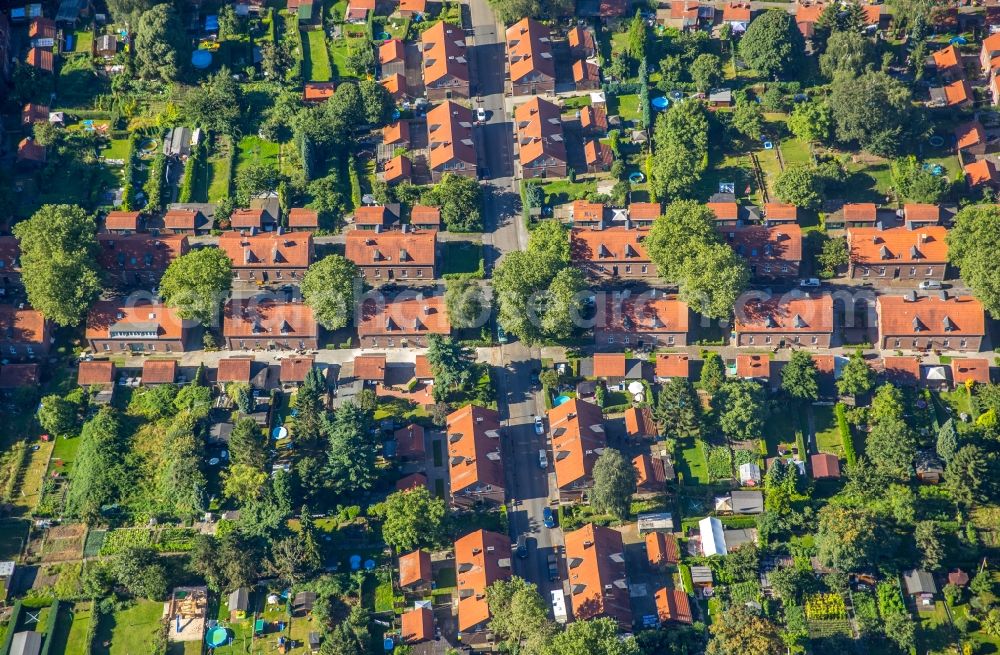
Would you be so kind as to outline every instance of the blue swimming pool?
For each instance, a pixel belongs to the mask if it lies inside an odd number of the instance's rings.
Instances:
[[[555,398],[553,402],[553,406],[557,407],[563,404],[571,399],[568,395],[560,395]]]

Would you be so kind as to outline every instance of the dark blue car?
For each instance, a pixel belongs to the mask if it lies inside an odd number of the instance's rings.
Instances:
[[[543,510],[543,523],[546,528],[554,528],[556,524],[555,521],[555,515],[550,507],[544,507]]]

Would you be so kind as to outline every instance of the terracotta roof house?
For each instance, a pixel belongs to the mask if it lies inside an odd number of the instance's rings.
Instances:
[[[104,227],[107,232],[114,234],[134,234],[142,229],[141,213],[136,211],[135,212],[123,211],[111,211],[105,216]]]
[[[827,5],[822,2],[801,1],[796,4],[795,21],[800,32],[805,39],[812,39],[814,32],[814,28],[815,24],[819,19]]]
[[[420,487],[430,489],[426,475],[418,472],[406,476],[397,481],[396,486],[396,491],[404,491]]]
[[[780,346],[789,345],[830,348],[834,327],[832,295],[825,294],[818,297],[777,297],[769,299],[751,298],[739,303],[736,308],[734,328],[737,346]]]
[[[680,562],[680,552],[678,543],[676,538],[673,534],[661,532],[648,532],[645,537],[645,546],[649,565],[656,568],[675,565]]]
[[[593,485],[592,472],[594,464],[607,444],[601,407],[575,398],[547,411],[549,430],[552,440],[553,463],[561,502],[568,503],[580,499],[586,490]]]
[[[202,212],[191,209],[181,209],[175,208],[167,211],[163,217],[164,229],[174,234],[199,235],[207,234],[212,229],[212,224],[205,216]]]
[[[399,586],[403,588],[416,589],[420,587],[429,587],[433,581],[430,551],[416,550],[399,556],[398,566],[399,572]]]
[[[721,230],[725,239],[738,255],[746,259],[753,277],[760,278],[777,278],[798,277],[803,254],[801,228],[796,224],[784,224],[773,227],[753,226],[728,228]]]
[[[592,90],[600,88],[601,83],[600,70],[598,64],[585,60],[580,59],[573,63],[572,68],[572,74],[576,90]]]
[[[567,157],[559,106],[537,97],[515,108],[514,117],[521,175],[523,179],[557,177],[565,177],[567,172]]]
[[[375,12],[376,0],[349,0],[344,17],[345,22],[356,24],[365,23],[369,14]]]
[[[416,644],[434,639],[434,613],[429,607],[419,607],[404,612],[401,617],[401,638],[404,644]]]
[[[810,462],[814,479],[838,479],[840,476],[840,462],[836,455],[825,453],[817,453],[810,456]]]
[[[308,82],[304,85],[303,96],[303,102],[314,104],[324,102],[332,97],[335,92],[335,84],[331,82]]]
[[[621,227],[615,227],[603,230],[596,230],[573,228],[570,234],[572,263],[593,278],[650,279],[656,277],[656,268],[649,258],[642,243],[646,236],[646,231]]]
[[[657,380],[661,382],[677,377],[688,379],[690,378],[690,357],[686,354],[666,354],[660,353],[656,355],[654,373]]]
[[[124,306],[115,301],[97,301],[91,308],[87,318],[85,336],[90,348],[96,352],[129,353],[133,354],[183,352],[190,348],[191,323],[180,318],[175,311],[161,304],[147,303]]]
[[[393,145],[401,147],[407,147],[410,143],[410,123],[406,120],[399,120],[388,125],[382,129],[383,144],[388,145]]]
[[[687,304],[675,297],[660,296],[651,298],[645,294],[618,299],[612,293],[605,297],[603,312],[599,311],[593,328],[595,345],[600,348],[613,348],[623,345],[627,347],[657,347],[686,346],[688,340],[690,311]]]
[[[457,174],[477,178],[477,160],[472,128],[473,121],[472,110],[448,100],[427,112],[426,119],[428,134],[428,161],[433,181],[437,182],[446,173]]]
[[[984,358],[953,358],[950,364],[953,382],[955,386],[964,385],[968,383],[987,384],[991,382],[991,376],[989,360]]]
[[[693,618],[688,595],[681,589],[664,587],[656,591],[654,598],[657,610],[657,614],[661,623],[673,622],[689,625],[693,623]]]
[[[955,128],[956,145],[958,150],[965,152],[971,155],[980,155],[985,154],[987,147],[987,137],[985,129],[980,121],[973,120],[962,124]]]
[[[308,232],[266,233],[251,236],[231,231],[219,236],[218,245],[231,260],[234,280],[261,284],[289,282],[301,280],[313,260],[314,254],[312,235]]]
[[[591,28],[578,25],[569,30],[567,36],[567,40],[572,58],[585,59],[596,56],[596,43],[594,34]]]
[[[736,376],[741,379],[758,380],[770,380],[771,376],[771,359],[766,355],[741,353],[736,355]]]
[[[927,226],[939,225],[941,216],[941,209],[938,205],[932,204],[926,204],[911,203],[904,204],[903,211],[904,223],[910,230],[920,229]]]
[[[396,457],[405,460],[418,460],[422,461],[426,453],[425,438],[425,432],[423,426],[414,423],[399,429],[394,432],[394,439],[396,443]]]
[[[0,288],[8,289],[13,287],[20,286],[21,282],[20,250],[18,240],[12,236],[0,236]]]
[[[358,266],[360,276],[372,285],[399,280],[431,280],[435,278],[437,231],[395,231],[378,233],[360,230],[350,230],[346,236],[345,256]]]
[[[412,178],[412,165],[410,159],[403,155],[399,155],[385,162],[383,171],[380,174],[380,178],[389,185],[405,182],[410,182]]]
[[[30,39],[56,39],[58,31],[55,21],[51,19],[43,17],[36,17],[30,22],[28,35]]]
[[[238,358],[234,357],[219,359],[217,367],[216,382],[220,384],[224,384],[232,382],[250,383],[252,366],[254,359],[247,357]]]
[[[918,358],[914,356],[886,356],[881,361],[882,369],[881,373],[886,380],[897,386],[917,386],[921,379],[920,362]]]
[[[381,44],[378,48],[378,57],[381,71],[383,76],[393,75],[399,73],[405,73],[405,52],[403,40],[398,39],[389,39]]]
[[[422,33],[421,46],[424,84],[428,99],[432,102],[455,98],[468,98],[470,81],[465,34],[464,30],[444,21],[440,21]]]
[[[307,375],[315,367],[315,361],[313,357],[287,357],[281,360],[279,372],[279,381],[284,385],[301,385],[305,380]]]
[[[571,202],[569,213],[572,226],[578,228],[603,229],[606,210],[602,203],[592,202],[583,199],[579,199]]]
[[[383,86],[395,102],[399,103],[408,96],[407,81],[405,75],[401,73],[395,73],[380,80],[379,84]]]
[[[657,20],[665,25],[684,31],[698,29],[703,22],[710,24],[715,20],[715,6],[708,4],[702,4],[697,0],[673,0],[669,5],[669,10],[662,7],[657,11]]]
[[[973,187],[981,185],[995,186],[1000,180],[998,177],[996,167],[993,162],[987,159],[980,159],[964,166],[964,171],[967,183]]]
[[[317,211],[309,208],[290,208],[288,216],[288,225],[290,230],[307,232],[315,230],[319,228],[319,215]]]
[[[354,377],[368,384],[377,384],[385,382],[386,359],[385,355],[362,355],[355,358],[354,363]]]
[[[176,381],[178,364],[178,360],[150,360],[143,361],[142,372],[142,384],[146,386],[165,384],[172,384]]]
[[[429,335],[434,334],[445,336],[450,334],[451,330],[443,295],[423,297],[422,295],[402,294],[394,299],[378,298],[368,298],[363,301],[357,327],[359,342],[362,348],[397,347],[427,347]]]
[[[155,236],[144,234],[113,234],[103,233],[98,235],[98,263],[113,285],[128,287],[157,285],[169,265],[176,257],[186,254],[189,250],[188,237],[173,235]]]
[[[7,360],[20,360],[44,357],[49,353],[51,328],[49,321],[39,311],[31,309],[20,309],[12,305],[0,305],[0,357]]]
[[[628,205],[628,219],[632,226],[642,229],[649,228],[662,214],[661,205],[657,202],[633,202]]]
[[[798,217],[798,209],[796,205],[790,204],[771,202],[773,203],[765,203],[764,210],[765,224],[770,226],[787,223],[797,223]]]
[[[980,63],[983,73],[988,76],[994,68],[991,64],[992,60],[1000,55],[1000,32],[996,32],[990,34],[983,39],[980,54]]]
[[[916,230],[900,227],[883,230],[875,228],[852,228],[847,231],[850,261],[848,273],[851,278],[883,283],[899,280],[944,280],[948,264],[947,229],[942,226],[930,225]]]
[[[912,350],[979,351],[985,334],[985,317],[982,304],[972,296],[949,296],[943,292],[939,295],[918,297],[914,292],[903,296],[878,296],[876,303],[879,332],[880,347],[885,349]]]
[[[405,18],[427,13],[428,0],[400,0],[397,10],[401,17]]]
[[[598,173],[608,171],[613,161],[613,154],[610,147],[597,139],[588,139],[584,145],[584,154],[588,173]]]
[[[421,205],[414,205],[410,211],[410,225],[416,229],[425,230],[436,230],[441,229],[441,213],[440,208],[436,207]]]
[[[664,458],[658,456],[654,458],[650,453],[644,452],[632,458],[632,464],[636,474],[636,493],[640,495],[654,495],[664,493],[667,474]]]
[[[733,32],[738,34],[746,31],[751,19],[752,12],[750,2],[729,2],[724,5],[722,15],[722,21],[731,25]]]
[[[874,227],[877,220],[877,206],[873,203],[849,203],[843,205],[841,212],[842,216],[843,227]],[[834,219],[836,223],[840,223]]]
[[[32,166],[44,164],[47,158],[47,148],[36,143],[32,137],[26,137],[18,142],[16,158],[17,163],[27,166]]]
[[[554,93],[555,81],[555,65],[551,45],[551,35],[548,28],[531,18],[524,18],[506,29],[506,37],[509,68],[510,89],[513,96],[530,96]]]
[[[416,355],[414,359],[414,378],[421,381],[428,381],[433,384],[433,372],[426,355]]]
[[[503,465],[500,453],[500,437],[501,427],[498,414],[495,410],[470,404],[451,413],[447,418],[446,428],[448,445],[448,459],[452,504],[458,507],[471,506],[479,502],[495,505],[503,504],[505,483]]]
[[[964,72],[961,61],[961,57],[955,45],[951,44],[944,48],[936,51],[932,53],[931,57],[938,75],[943,81],[950,82],[964,79]]]
[[[319,328],[310,306],[300,302],[281,302],[268,300],[261,302],[233,299],[226,303],[224,310],[223,333],[227,347],[231,350],[297,350],[318,348]]]
[[[364,205],[355,209],[353,219],[355,228],[361,230],[377,231],[388,228],[395,222],[395,218],[385,205]]]
[[[593,376],[607,380],[623,379],[627,372],[625,353],[595,353],[593,356]]]
[[[969,105],[973,102],[973,95],[972,88],[966,80],[962,79],[949,83],[942,87],[932,87],[930,90],[931,99],[930,106],[935,107],[940,107],[957,108]]]
[[[106,360],[95,360],[93,361],[82,361],[79,365],[77,382],[79,386],[87,388],[97,386],[107,389],[112,388],[115,382],[116,368],[113,362]]]
[[[739,220],[739,205],[735,202],[709,202],[705,205],[715,214],[717,226],[734,226],[738,224]]]
[[[811,355],[817,374],[818,390],[820,398],[832,398],[837,397],[836,378],[837,358],[833,355],[812,353]]]
[[[40,48],[31,47],[28,51],[26,58],[26,62],[28,66],[35,68],[44,72],[50,73],[54,72],[54,55],[52,51]]]
[[[622,536],[618,531],[591,523],[573,531],[564,533],[565,549],[574,618],[578,620],[606,617],[616,620],[622,629],[630,629],[632,625],[632,614],[627,580]]]
[[[511,544],[508,535],[482,530],[478,530],[462,537],[455,542],[454,547],[457,578],[458,600],[458,630],[464,642],[468,643],[465,635],[482,632],[486,629],[490,614],[486,596],[487,587],[495,582],[508,579],[512,576],[511,563]]]
[[[587,136],[596,136],[603,137],[608,132],[608,120],[606,110],[599,106],[589,105],[580,109],[580,124],[583,134]]]
[[[242,230],[273,231],[277,223],[276,218],[272,216],[262,208],[248,208],[244,209],[237,209],[232,212],[230,219],[230,225],[233,230]]]
[[[624,415],[626,428],[626,433],[629,438],[638,439],[654,439],[658,437],[659,433],[653,420],[652,412],[649,407],[631,407],[626,410]]]

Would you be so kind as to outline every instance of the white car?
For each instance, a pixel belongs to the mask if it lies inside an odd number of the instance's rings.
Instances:
[[[545,430],[543,420],[541,416],[534,416],[534,427],[536,434],[540,435],[544,434]]]
[[[543,449],[538,450],[538,461],[540,469],[547,469],[548,464],[547,459],[547,452]]]
[[[944,288],[942,284],[939,280],[923,280],[918,285],[921,290],[936,290]]]
[[[804,287],[813,288],[820,286],[820,280],[817,278],[807,278],[800,281],[800,287]]]
[[[487,111],[482,107],[478,107],[476,110],[476,122],[482,124],[486,122],[487,118]]]

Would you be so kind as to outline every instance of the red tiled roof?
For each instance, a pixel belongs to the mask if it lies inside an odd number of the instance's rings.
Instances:
[[[973,97],[973,93],[971,87],[967,81],[963,79],[951,83],[944,86],[945,95],[947,102],[947,106],[954,106],[963,104],[972,101]]]
[[[109,361],[82,361],[79,366],[77,382],[79,386],[86,387],[93,385],[110,385],[114,383],[115,379],[115,366],[113,362]]]
[[[423,78],[426,86],[433,87],[440,82],[447,84],[451,78],[465,82],[469,82],[469,73],[464,32],[461,28],[441,20],[422,33],[421,42],[423,69]]]
[[[922,264],[935,263],[944,263],[948,261],[947,229],[942,226],[933,225],[914,230],[905,227],[899,227],[883,230],[875,228],[848,228],[847,235],[851,261],[859,264],[912,263]]]
[[[655,436],[659,434],[652,417],[652,413],[649,407],[630,407],[625,413],[626,434],[630,437],[638,438]]]
[[[416,205],[411,208],[410,217],[410,225],[419,226],[423,228],[435,227],[439,227],[441,223],[441,215],[440,208],[436,207],[421,205]]]
[[[318,335],[318,325],[314,317],[312,308],[307,303],[277,301],[251,302],[236,300],[231,300],[225,304],[224,313],[223,333],[226,338],[238,338],[243,337],[262,338],[269,336],[274,339],[315,339]]]
[[[313,357],[287,357],[282,359],[280,364],[279,379],[282,383],[291,382],[303,382],[309,372],[313,369],[315,361]]]
[[[50,110],[49,106],[32,103],[27,103],[22,110],[22,124],[27,125],[31,125],[37,122],[48,122]]]
[[[991,184],[997,181],[997,171],[995,166],[992,161],[986,159],[982,159],[963,166],[968,183],[972,186],[983,184]]]
[[[624,547],[621,534],[615,530],[590,523],[576,530],[564,533],[565,553],[568,567],[574,619],[583,620],[605,616],[616,619],[622,626],[632,626],[632,615],[624,559]]]
[[[795,19],[797,23],[816,23],[826,7],[825,3],[819,2],[799,2],[796,7]]]
[[[674,588],[663,587],[655,592],[655,602],[658,616],[661,622],[667,622],[671,621],[686,624],[693,624],[693,618],[688,595],[684,591]]]
[[[650,221],[654,221],[660,217],[661,213],[661,205],[657,202],[633,202],[628,205],[628,215],[631,220]]]
[[[792,204],[778,203],[766,203],[764,206],[764,214],[768,220],[789,220],[793,221],[797,220],[798,214],[798,207]]]
[[[318,213],[316,210],[305,208],[290,208],[288,216],[288,222],[289,228],[318,228],[319,224]]]
[[[48,50],[37,48],[30,48],[26,57],[26,63],[30,66],[50,73],[54,71],[54,56],[52,52]]]
[[[843,205],[843,213],[845,221],[854,222],[870,222],[874,223],[877,219],[877,206],[873,203],[849,203]]]
[[[417,472],[404,477],[397,481],[396,486],[396,491],[403,491],[419,487],[429,488],[428,480],[425,474]]]
[[[23,363],[19,364],[8,364],[0,367],[0,389],[14,389],[22,387],[35,387],[39,384],[40,366],[36,363]]]
[[[593,376],[600,378],[624,378],[626,371],[626,361],[624,353],[598,353],[593,355]]]
[[[394,99],[398,100],[402,97],[407,94],[407,83],[405,75],[401,73],[395,73],[384,78],[379,82],[388,92]]]
[[[142,373],[142,380],[143,384],[163,384],[174,383],[176,379],[178,364],[177,360],[147,360],[143,362]]]
[[[986,142],[986,136],[984,127],[977,119],[960,125],[955,130],[955,134],[957,141],[957,148],[961,150],[981,144]]]
[[[991,381],[989,360],[984,358],[954,358],[950,363],[954,385],[964,385],[968,379],[975,383],[987,384]]]
[[[197,218],[200,212],[195,210],[175,209],[167,211],[164,217],[164,227],[167,229],[185,229],[192,230],[197,227]]]
[[[936,67],[941,73],[955,69],[961,70],[960,56],[955,46],[953,44],[932,53],[932,57]]]
[[[572,399],[548,411],[549,429],[552,436],[552,448],[557,485],[561,489],[571,489],[591,479],[593,467],[602,449],[608,445],[603,423],[603,415],[599,406],[577,399]]]
[[[496,581],[511,578],[511,545],[509,536],[484,530],[478,530],[462,537],[455,542],[454,548],[457,573],[457,587],[459,591],[458,610],[458,631],[466,631],[488,620],[490,616],[486,595],[487,587]]]
[[[916,385],[920,380],[920,363],[918,358],[911,356],[887,356],[882,359],[883,371],[887,379],[896,384]]]
[[[117,301],[97,301],[92,307],[87,318],[86,339],[107,339],[116,325],[125,328],[136,325],[153,325],[158,339],[176,340],[183,337],[184,323],[175,311],[163,305],[142,302],[129,306],[121,306]]]
[[[596,326],[608,330],[632,333],[687,333],[689,328],[689,318],[690,314],[687,303],[675,297],[664,297],[650,298],[643,296],[632,296],[618,301],[612,294],[607,295],[603,313],[599,313]]]
[[[235,229],[248,229],[253,228],[262,229],[264,221],[265,213],[263,209],[237,209],[232,212],[230,220],[231,227]]]
[[[908,222],[914,221],[919,222],[932,222],[937,223],[940,219],[940,206],[933,204],[914,204],[904,204],[903,208],[905,221]]]
[[[720,227],[720,230],[727,241],[739,255],[753,263],[781,262],[788,263],[797,263],[802,261],[802,237],[801,228],[796,224],[782,224],[775,226]]]
[[[107,214],[105,221],[105,228],[108,230],[138,230],[141,212],[112,211]]]
[[[627,229],[622,226],[603,230],[581,229],[572,229],[570,234],[572,259],[576,262],[609,263],[619,262],[641,264],[650,262],[643,243],[648,231],[636,229]]]
[[[471,109],[448,100],[428,111],[426,117],[426,122],[428,133],[429,162],[432,169],[440,169],[447,164],[455,164],[461,162],[466,168],[475,169],[477,161],[472,129],[473,119]]]
[[[42,344],[45,339],[45,332],[46,320],[41,312],[31,309],[19,309],[11,305],[0,305],[0,339],[13,343],[31,343]]]
[[[424,427],[418,424],[411,424],[394,432],[394,438],[396,442],[396,453],[398,457],[421,458],[425,455]]]
[[[130,234],[124,235],[103,233],[98,235],[98,243],[99,247],[98,260],[104,270],[165,270],[176,257],[186,254],[190,248],[187,236],[177,235],[154,236],[143,234]]]
[[[588,105],[580,110],[580,121],[582,129],[592,129],[601,132],[606,132],[608,128],[608,121],[606,111],[601,107],[592,105]],[[639,203],[642,204],[654,204],[652,203]]]
[[[735,315],[735,332],[799,332],[808,333],[833,331],[833,300],[831,295],[824,294],[818,297],[779,297],[764,299],[754,297],[738,303]]]
[[[216,381],[220,383],[237,382],[249,383],[251,377],[252,365],[253,360],[249,358],[222,358],[218,362]]]
[[[399,586],[404,587],[419,583],[430,583],[432,580],[431,557],[428,551],[420,550],[416,550],[406,554],[400,555],[398,564],[399,570]]]
[[[582,199],[578,199],[573,202],[571,206],[571,213],[574,222],[581,223],[599,223],[603,221],[605,206],[600,203],[591,202]]]
[[[389,145],[409,143],[410,139],[410,125],[408,120],[399,120],[384,127],[382,131],[383,143]]]
[[[550,43],[551,34],[548,28],[531,18],[524,18],[507,29],[506,34],[510,79],[513,84],[518,84],[523,80],[540,78],[555,79],[555,66]]]
[[[761,378],[762,379],[770,379],[771,360],[767,355],[749,354],[738,354],[736,357],[736,373],[738,377],[745,379]]]
[[[378,49],[379,63],[383,66],[390,63],[404,60],[405,55],[403,42],[399,39],[391,39],[382,43]]]
[[[591,139],[585,143],[584,150],[585,157],[587,165],[609,165],[613,159],[613,154],[610,148],[603,143],[596,139]]]
[[[304,85],[303,98],[306,102],[319,102],[324,101],[332,97],[335,92],[335,84],[331,82],[309,82]]]
[[[923,296],[911,301],[904,296],[890,296],[882,295],[877,298],[876,304],[880,333],[883,337],[894,336],[946,335],[951,336],[981,336],[985,334],[985,317],[982,304],[972,296],[950,296],[943,300],[935,296]]]
[[[379,225],[384,226],[389,222],[389,214],[385,206],[379,205],[364,205],[356,209],[354,213],[354,221],[356,225],[377,226]]]
[[[408,294],[392,300],[369,298],[364,301],[361,308],[361,314],[357,329],[360,337],[375,335],[397,335],[401,337],[435,334],[444,335],[450,334],[451,328],[443,296],[417,297]]]
[[[519,156],[522,166],[531,166],[538,160],[548,161],[555,160],[561,162],[567,161],[566,148],[563,138],[563,130],[559,107],[536,96],[527,102],[517,107],[514,112],[514,122],[517,132],[517,140],[519,148]]]
[[[412,172],[412,165],[410,159],[402,154],[391,159],[385,163],[383,174],[383,178],[385,182],[390,184],[398,182],[411,180]]]
[[[42,163],[46,161],[47,155],[47,151],[45,147],[38,144],[34,141],[32,137],[26,137],[18,143],[17,156],[17,161],[25,161]]]
[[[378,233],[366,230],[350,230],[346,236],[345,256],[359,266],[384,265],[399,265],[403,263],[412,266],[434,266],[436,261],[436,231],[429,230],[425,231],[416,230],[408,232],[394,231]]]
[[[301,268],[309,266],[312,260],[313,250],[312,234],[305,232],[291,232],[280,234],[276,232],[253,235],[244,235],[230,230],[219,237],[218,244],[230,259],[234,267],[247,268]]]
[[[503,463],[498,456],[500,443],[499,434],[501,428],[498,413],[488,408],[470,404],[451,413],[447,418],[448,450],[451,490],[453,494],[468,489],[488,485],[496,489],[503,489],[505,485]]]
[[[414,377],[418,379],[424,379],[433,378],[433,373],[426,355],[416,355],[414,362]]]
[[[401,621],[401,635],[402,641],[406,644],[412,644],[430,640],[434,638],[434,615],[432,610],[427,607],[419,607],[408,611],[402,614]]]
[[[659,378],[665,378],[680,377],[686,379],[690,377],[690,359],[688,354],[657,354],[655,364],[655,376]]]
[[[738,219],[739,211],[739,205],[735,202],[710,202],[705,204],[715,215],[717,220],[725,220],[730,221]]]
[[[600,83],[600,74],[598,65],[592,62],[584,60],[577,60],[572,67],[572,73],[574,82],[578,84],[590,82]]]
[[[818,479],[827,478],[840,478],[840,465],[839,460],[836,455],[825,453],[816,453],[811,456],[811,466],[814,478]]]
[[[386,359],[385,355],[362,355],[354,358],[354,377],[364,381],[383,382],[385,378]]]
[[[646,534],[645,539],[645,543],[648,561],[651,566],[673,565],[679,563],[679,547],[676,539],[672,534],[660,532],[651,532]]]
[[[736,2],[730,2],[725,5],[723,11],[723,22],[735,21],[742,22],[749,21],[751,16],[751,6],[749,2],[744,3]]]

